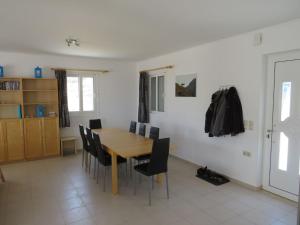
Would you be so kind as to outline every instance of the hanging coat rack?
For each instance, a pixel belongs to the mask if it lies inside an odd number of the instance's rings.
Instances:
[[[140,71],[141,72],[149,72],[161,70],[167,69],[171,69],[174,68],[174,65],[169,65],[167,66],[161,67],[149,69]]]
[[[234,87],[234,85],[220,85],[219,88],[219,90],[226,89],[231,88],[229,87]]]

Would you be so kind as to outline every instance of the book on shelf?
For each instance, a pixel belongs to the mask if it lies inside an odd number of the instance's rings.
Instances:
[[[0,81],[0,90],[20,90],[20,82],[18,81]]]

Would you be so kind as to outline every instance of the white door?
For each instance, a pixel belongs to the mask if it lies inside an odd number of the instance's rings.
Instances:
[[[300,142],[300,54],[296,53],[291,53],[269,58],[268,77],[269,88],[270,90],[268,99],[270,108],[267,113],[266,118],[269,122],[267,124],[266,145],[268,155],[266,156],[266,160],[269,160],[268,165],[268,180],[266,189],[275,193],[293,200],[297,200],[299,188],[299,177]]]

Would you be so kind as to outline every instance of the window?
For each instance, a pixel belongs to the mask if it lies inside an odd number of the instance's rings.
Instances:
[[[68,104],[68,108],[70,112],[79,111],[80,111],[80,103],[79,98],[80,100],[79,93],[79,77],[67,77],[67,88]]]
[[[81,76],[67,76],[67,87],[68,107],[70,112],[90,112],[94,111],[94,79],[93,77]]]
[[[283,82],[282,85],[282,93],[281,110],[281,121],[283,121],[290,117],[291,99],[291,82]]]
[[[289,138],[282,132],[280,132],[280,138],[279,155],[279,162],[278,166],[279,170],[286,171],[287,171],[288,159],[289,140]]]
[[[165,112],[164,111],[164,76],[151,76],[150,81],[150,104],[151,111]]]

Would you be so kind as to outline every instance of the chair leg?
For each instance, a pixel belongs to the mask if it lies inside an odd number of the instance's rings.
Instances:
[[[0,167],[0,177],[3,183],[4,181],[5,183],[5,178],[1,169]]]
[[[87,151],[85,158],[86,168],[86,172],[88,172],[89,161],[89,157],[90,155]]]
[[[151,206],[151,198],[152,184],[152,177],[149,177],[148,180],[149,184],[149,188],[148,192],[150,192],[148,194],[149,206]]]
[[[166,185],[167,197],[169,200],[169,184],[168,177],[168,173],[165,173],[166,181]]]
[[[98,160],[97,167],[97,178],[96,180],[98,185],[99,182],[99,166],[100,164]]]
[[[103,182],[103,190],[105,193],[106,186],[105,188],[106,184],[106,169],[107,169],[104,165],[104,169]]]
[[[94,157],[94,177],[93,177],[95,180],[96,176],[96,157]]]
[[[137,190],[136,185],[136,171],[133,171],[134,187],[134,195],[136,195],[136,188]]]
[[[139,182],[141,185],[142,181],[142,177],[140,173],[139,174]],[[137,161],[137,165],[141,164],[139,163],[141,162]]]
[[[88,161],[89,153],[87,152],[86,151],[84,159],[85,163],[84,161],[85,165],[85,172],[87,172],[88,165]]]
[[[152,185],[152,189],[154,189],[154,176],[152,176],[151,179]]]
[[[131,173],[133,172],[132,169],[132,158],[129,158],[129,169],[130,177],[131,179],[133,174]]]
[[[91,167],[91,154],[89,154],[89,164],[88,162],[89,166],[88,164],[89,168],[88,172],[90,175]]]
[[[125,176],[126,182],[126,186],[128,186],[128,178],[129,180],[128,173],[128,161],[126,161],[125,166]]]
[[[82,167],[84,167],[84,154],[85,150],[83,148],[82,150]]]

